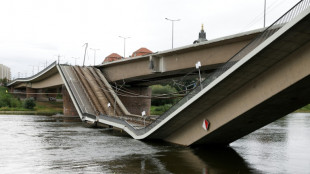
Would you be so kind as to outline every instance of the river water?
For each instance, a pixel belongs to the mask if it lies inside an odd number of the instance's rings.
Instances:
[[[287,116],[258,130],[251,134],[239,140],[232,143],[229,148],[214,149],[181,147],[169,144],[159,143],[144,142],[132,139],[120,133],[104,129],[99,129],[85,128],[78,122],[65,122],[52,117],[40,116],[0,115],[0,173],[52,173],[109,173],[113,174],[134,173],[182,173],[186,174],[197,173],[199,174],[210,173],[310,173],[310,114],[295,113]]]

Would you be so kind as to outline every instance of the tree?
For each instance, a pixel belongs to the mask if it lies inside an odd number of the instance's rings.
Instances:
[[[29,109],[33,109],[36,105],[33,98],[27,98],[26,100],[25,98],[24,104],[24,108]]]
[[[178,100],[172,96],[175,96],[172,94],[177,92],[177,90],[169,85],[161,86],[163,85],[153,85],[152,87],[151,85],[152,91],[152,105],[158,106],[168,104],[176,104],[174,103]]]
[[[2,79],[0,79],[0,85],[5,86],[7,86],[8,80],[6,77]]]

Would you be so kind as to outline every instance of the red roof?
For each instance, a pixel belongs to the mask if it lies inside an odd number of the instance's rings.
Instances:
[[[134,52],[133,51],[132,57],[140,56],[149,54],[153,53],[153,52],[146,48],[143,47],[139,49]]]
[[[113,53],[111,54],[104,59],[104,62],[109,62],[122,59],[122,55],[121,57],[120,55],[116,53]]]

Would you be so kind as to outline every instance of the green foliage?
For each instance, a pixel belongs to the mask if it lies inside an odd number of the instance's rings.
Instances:
[[[310,104],[307,105],[297,110],[296,112],[305,112],[309,113],[310,111]]]
[[[22,105],[21,101],[16,98],[11,98],[10,101],[10,107],[13,108],[18,108],[22,107]]]
[[[151,115],[161,115],[166,112],[170,107],[171,109],[172,104],[164,104],[166,105],[158,106],[151,106]]]
[[[0,85],[5,86],[7,86],[8,80],[7,78],[2,78],[4,79],[0,79]]]
[[[26,100],[25,98],[24,104],[24,108],[27,109],[33,109],[36,105],[36,104],[33,98],[27,98]]]
[[[63,98],[61,94],[57,94],[56,99],[62,99]]]
[[[151,85],[152,91],[152,105],[157,106],[168,104],[174,104],[177,100],[175,97],[174,99],[172,93],[176,93],[177,91],[177,90],[169,85],[161,86],[163,85],[153,85],[152,87]],[[153,98],[157,96],[166,97],[167,97],[166,99],[162,98]],[[162,96],[164,95],[162,94],[168,94],[166,95]]]
[[[18,99],[14,98],[11,94],[7,92],[9,90],[5,87],[0,87],[0,108],[7,107],[9,108],[14,107],[21,107],[21,103]]]

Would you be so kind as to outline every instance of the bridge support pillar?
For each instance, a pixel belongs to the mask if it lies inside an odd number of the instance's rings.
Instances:
[[[67,90],[65,86],[63,84],[62,88],[63,100],[63,112],[64,116],[78,116],[78,112],[77,112],[73,103]]]
[[[119,96],[120,100],[122,101],[124,105],[130,113],[134,114],[139,115],[144,111],[146,112],[146,115],[150,115],[151,102],[151,98],[129,97],[131,96]],[[145,96],[147,96],[151,97],[152,92],[151,89],[152,88],[141,86],[133,86],[129,88],[129,91],[133,93]]]
[[[26,87],[26,98],[28,98],[33,97],[36,101],[37,94],[34,93],[36,93],[36,89],[30,88],[31,87]]]

